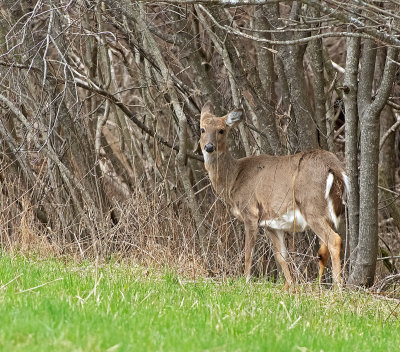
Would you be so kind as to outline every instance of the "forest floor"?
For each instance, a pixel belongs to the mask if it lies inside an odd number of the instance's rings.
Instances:
[[[221,281],[204,279],[190,281],[176,275],[173,271],[148,269],[131,264],[110,263],[98,265],[92,262],[75,263],[71,260],[17,255],[0,252],[0,350],[7,351],[250,351],[396,351],[400,345],[399,301],[381,297],[365,292],[321,288],[317,285],[300,286],[297,293],[282,292],[282,285],[259,280],[248,284],[240,278]]]

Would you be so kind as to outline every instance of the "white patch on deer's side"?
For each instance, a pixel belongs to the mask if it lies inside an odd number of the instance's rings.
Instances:
[[[329,200],[328,199],[329,195],[332,185],[333,185],[334,177],[332,173],[329,173],[327,179],[326,184],[325,199]]]
[[[241,110],[237,110],[229,113],[226,120],[226,124],[229,126],[231,126],[235,123],[241,120],[242,115],[242,111]]]
[[[268,227],[277,230],[288,231],[292,232],[293,231],[303,232],[308,226],[308,225],[304,217],[299,210],[296,209],[295,211],[291,210],[277,218],[268,220],[264,220],[259,223],[259,227]]]
[[[280,253],[284,259],[287,259],[288,255],[284,239],[285,239],[285,233],[282,231],[276,231],[276,233],[279,239],[280,245],[280,249],[281,247]]]

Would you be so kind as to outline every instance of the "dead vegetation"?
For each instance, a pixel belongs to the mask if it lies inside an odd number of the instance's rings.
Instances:
[[[44,1],[17,2],[6,0],[0,4],[0,115],[0,228],[2,249],[79,258],[131,258],[146,266],[168,266],[190,277],[216,277],[239,276],[243,271],[243,230],[212,191],[205,173],[198,147],[200,107],[210,100],[220,115],[240,105],[245,109],[246,120],[233,135],[229,145],[235,156],[240,157],[262,153],[287,154],[310,148],[324,148],[351,159],[357,192],[368,182],[360,182],[359,165],[366,179],[379,180],[365,165],[379,166],[384,172],[379,185],[390,191],[380,194],[373,216],[361,214],[374,224],[358,232],[358,225],[365,223],[356,217],[357,229],[349,228],[344,261],[346,269],[352,271],[358,254],[371,258],[373,268],[378,257],[378,280],[397,273],[399,250],[399,220],[396,214],[398,199],[398,141],[399,95],[397,70],[391,66],[385,70],[385,62],[397,62],[396,53],[388,49],[396,46],[398,28],[395,2],[388,1],[380,7],[359,9],[349,2],[343,11],[330,12],[330,2],[299,1],[295,3],[282,1],[278,6],[211,6],[207,1],[191,4],[121,1]],[[316,278],[318,268],[314,234],[289,236],[288,244],[297,281],[310,281]],[[359,117],[366,117],[364,107],[382,98],[386,106],[374,121],[374,129],[381,129],[381,138],[363,141],[365,145],[381,146],[380,153],[366,163],[359,161],[365,150],[360,149]],[[254,274],[277,278],[277,270],[269,243],[259,233]],[[362,94],[347,98],[346,92],[353,87],[345,74],[355,68],[356,86]],[[358,28],[348,27],[350,13],[357,17]],[[377,198],[378,185],[377,181],[370,191],[362,194]],[[352,135],[355,149],[344,152]],[[347,128],[355,121],[355,134]],[[357,71],[364,66],[371,68],[369,72]],[[354,56],[346,55],[351,48],[356,49]],[[382,77],[390,77],[383,88]],[[387,97],[377,95],[380,91],[388,93]],[[346,60],[356,57],[356,64]]]

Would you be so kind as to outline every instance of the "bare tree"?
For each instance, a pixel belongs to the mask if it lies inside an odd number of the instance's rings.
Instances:
[[[0,175],[1,185],[2,245],[18,241],[22,221],[29,216],[33,230],[61,250],[76,250],[82,255],[106,255],[123,249],[157,261],[156,248],[162,252],[163,258],[188,258],[202,266],[209,275],[236,274],[242,270],[244,256],[242,231],[229,216],[220,200],[212,191],[204,169],[198,143],[200,107],[210,100],[218,116],[241,105],[245,112],[244,123],[228,142],[238,157],[263,153],[282,155],[313,148],[322,148],[345,157],[351,192],[348,196],[348,224],[346,252],[349,260],[349,283],[368,286],[373,284],[379,247],[378,232],[399,231],[395,226],[387,230],[378,226],[384,215],[389,223],[398,224],[396,171],[400,160],[393,151],[399,125],[398,53],[400,28],[397,2],[343,1],[210,0],[154,1],[79,0],[73,2],[62,0],[19,2],[5,0],[0,5],[0,32],[2,37],[0,53],[0,141],[2,148]],[[296,237],[291,255],[299,277],[306,271],[317,275],[317,259],[311,256],[314,239],[301,240]],[[307,262],[294,248],[310,249],[311,261]],[[379,204],[379,182],[383,198]],[[258,250],[270,252],[264,244]]]

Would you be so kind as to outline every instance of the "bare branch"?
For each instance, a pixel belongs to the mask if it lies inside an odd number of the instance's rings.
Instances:
[[[199,7],[205,12],[215,25],[229,33],[237,35],[255,41],[265,43],[272,45],[291,45],[304,44],[316,39],[319,39],[331,37],[357,37],[369,39],[375,39],[372,35],[362,33],[346,32],[331,32],[318,34],[302,38],[291,40],[283,40],[285,41],[267,39],[254,36],[244,33],[232,27],[227,25],[223,25],[219,24],[206,8],[201,5]],[[279,33],[285,33],[284,31]]]
[[[383,149],[382,148],[387,138],[393,133],[400,127],[400,118],[399,114],[395,114],[397,120],[384,134],[381,138],[380,141],[379,145],[379,149]]]
[[[101,88],[77,78],[75,78],[76,85],[80,87],[96,93],[108,99],[119,108],[123,111],[126,116],[133,122],[142,130],[155,139],[160,143],[178,152],[179,152],[179,147],[171,144],[165,140],[165,139],[149,128],[139,120],[135,116],[124,103],[120,102],[116,97],[107,91],[102,89]],[[188,157],[201,161],[204,161],[203,157],[197,154],[188,151],[187,153]]]

